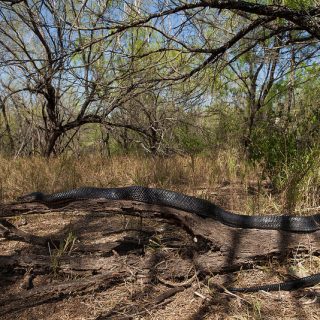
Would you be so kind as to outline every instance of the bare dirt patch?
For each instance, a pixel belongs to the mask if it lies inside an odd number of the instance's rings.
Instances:
[[[26,214],[21,212],[7,219],[22,231],[48,240],[46,247],[29,242],[17,241],[4,236],[0,240],[0,275],[0,319],[193,319],[318,319],[320,308],[320,292],[318,287],[289,292],[242,294],[237,295],[219,291],[215,285],[250,286],[254,284],[273,283],[286,279],[289,273],[288,262],[296,266],[308,264],[309,270],[319,271],[319,234],[311,236],[302,235],[292,236],[290,242],[280,249],[281,236],[269,231],[241,233],[237,230],[185,213],[170,211],[154,214],[156,210],[139,204],[115,203],[106,208],[100,204],[88,203],[82,211],[80,205],[65,210],[59,209],[51,210],[36,208]],[[303,244],[308,242],[313,249],[308,250]]]

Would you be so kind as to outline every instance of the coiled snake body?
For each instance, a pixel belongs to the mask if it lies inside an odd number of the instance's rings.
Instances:
[[[311,216],[270,215],[266,216],[250,216],[237,214],[227,211],[208,201],[176,192],[160,189],[137,186],[129,186],[131,187],[113,188],[98,188],[88,187],[64,191],[47,195],[40,192],[35,192],[21,197],[17,200],[24,202],[41,202],[49,205],[67,201],[75,201],[85,199],[94,199],[103,198],[113,200],[132,200],[152,204],[173,207],[185,211],[193,213],[206,218],[212,218],[232,227],[282,230],[292,232],[314,232],[320,229],[320,214],[316,214]],[[320,273],[315,275],[280,284],[248,288],[235,288],[230,290],[237,291],[245,291],[249,292],[261,290],[291,290],[297,287],[314,285],[320,282]]]

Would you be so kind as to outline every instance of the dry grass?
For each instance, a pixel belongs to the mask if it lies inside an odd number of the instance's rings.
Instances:
[[[77,158],[65,156],[48,159],[38,157],[10,159],[0,158],[0,183],[3,200],[11,200],[23,193],[35,190],[41,190],[45,192],[50,192],[87,185],[109,187],[113,186],[136,185],[154,186],[173,189],[195,194],[202,190],[209,189],[217,185],[241,184],[245,187],[259,175],[259,170],[249,166],[231,153],[221,153],[216,156],[195,158],[194,164],[189,158],[178,157],[166,158],[157,158],[138,156],[120,156],[108,158],[97,155],[89,155]]]
[[[36,188],[45,188],[46,191],[54,191],[63,188],[77,187],[84,184],[88,184],[98,186],[110,186],[131,184],[154,185],[170,187],[175,186],[179,187],[187,185],[187,186],[216,183],[220,180],[233,180],[240,176],[246,176],[246,169],[235,163],[229,158],[227,162],[223,154],[218,159],[206,158],[197,158],[193,169],[191,162],[187,158],[177,157],[164,159],[160,158],[151,158],[128,156],[120,156],[113,158],[104,158],[98,155],[87,155],[89,156],[76,158],[63,156],[56,158],[47,159],[35,157],[31,158],[24,158],[10,159],[0,158],[0,165],[1,173],[0,177],[3,188],[10,189],[13,194],[20,192]],[[12,194],[6,193],[10,198]]]
[[[156,158],[139,156],[131,156],[103,157],[97,154],[93,154],[75,158],[66,155],[55,158],[47,159],[39,157],[9,159],[0,157],[0,199],[4,201],[10,201],[23,194],[37,190],[48,193],[83,186],[112,187],[118,186],[139,185],[171,189],[214,201],[227,209],[250,214],[284,213],[288,201],[287,196],[290,185],[284,187],[282,193],[274,193],[270,188],[270,181],[265,177],[261,166],[250,164],[235,151],[226,152],[196,157],[193,162],[187,157]],[[320,170],[318,169],[310,173],[299,186],[294,200],[296,211],[310,213],[318,209],[320,202],[319,198]]]

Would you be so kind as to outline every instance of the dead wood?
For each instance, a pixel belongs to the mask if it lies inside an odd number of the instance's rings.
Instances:
[[[49,243],[50,244],[54,246],[58,246],[59,244],[59,240],[54,240],[49,238],[37,236],[32,234],[30,234],[19,229],[14,225],[5,219],[0,219],[0,225],[1,227],[6,229],[0,235],[5,238],[9,240],[23,241],[24,242],[30,243],[35,245],[44,246],[46,247]]]
[[[260,257],[274,255],[280,255],[296,249],[314,252],[320,252],[320,231],[309,233],[292,233],[284,231],[274,230],[264,230],[235,228],[227,226],[219,222],[209,218],[203,218],[193,214],[172,208],[146,204],[133,201],[113,201],[100,199],[98,200],[91,200],[74,202],[62,208],[49,208],[42,204],[16,204],[2,205],[0,210],[2,217],[10,217],[19,215],[40,214],[49,214],[53,212],[72,212],[81,213],[86,212],[96,217],[117,214],[138,216],[149,219],[164,218],[169,222],[174,223],[179,225],[193,235],[195,242],[203,239],[211,243],[211,249],[218,251],[221,256],[227,256],[237,251],[236,260],[250,262],[256,261]],[[23,237],[23,232],[18,233],[16,228],[15,234]],[[40,245],[44,240],[39,240]]]
[[[150,303],[137,304],[139,306],[128,306],[124,305],[117,309],[109,311],[110,312],[100,314],[100,315],[94,319],[96,320],[119,319],[123,320],[124,319],[131,319],[135,318],[139,316],[140,317],[146,314],[150,313],[150,311],[164,306],[172,301],[172,297],[176,294],[185,290],[185,287],[174,287],[176,288],[171,288],[162,293],[155,297],[155,299]]]
[[[157,294],[154,299],[136,310],[139,314],[148,308],[159,307],[177,293],[192,285],[196,277],[200,281],[213,274],[224,274],[229,275],[232,271],[265,261],[270,257],[281,258],[293,252],[301,252],[312,254],[320,254],[320,232],[306,234],[290,233],[282,231],[232,228],[212,219],[205,219],[190,213],[170,208],[129,201],[90,200],[72,203],[62,208],[49,208],[41,204],[9,204],[1,206],[0,236],[7,240],[19,240],[44,248],[53,241],[50,236],[44,237],[27,233],[8,220],[16,216],[29,216],[62,212],[96,219],[121,215],[137,216],[145,220],[154,219],[182,227],[192,240],[191,245],[178,241],[176,248],[180,247],[186,251],[190,251],[188,259],[177,260],[170,252],[154,253],[151,258],[143,257],[134,250],[135,246],[142,247],[148,243],[140,239],[122,239],[103,243],[85,244],[80,242],[75,244],[71,255],[66,254],[56,257],[55,266],[57,274],[82,277],[78,280],[71,280],[49,285],[33,285],[32,280],[39,274],[50,274],[53,270],[52,256],[41,253],[30,252],[9,256],[0,256],[0,270],[26,270],[20,294],[2,296],[0,302],[0,316],[52,301],[60,300],[70,296],[81,295],[105,289],[123,281],[139,282],[151,286],[156,283],[171,287],[162,294]],[[119,255],[120,245],[134,244],[133,249],[123,256]],[[146,238],[153,231],[145,230]],[[101,236],[108,236],[108,232],[103,232]],[[158,268],[164,262],[165,269]],[[55,235],[54,241],[59,241],[59,237]],[[115,234],[123,232],[114,230]],[[116,311],[122,310],[120,305]]]
[[[110,272],[105,274],[93,276],[76,280],[65,281],[61,283],[46,285],[26,291],[22,291],[19,295],[8,296],[5,298],[0,300],[0,316],[13,312],[32,307],[48,302],[61,300],[68,297],[101,291],[106,289],[111,286],[122,281],[124,277],[128,275],[128,272],[123,271],[121,272]]]

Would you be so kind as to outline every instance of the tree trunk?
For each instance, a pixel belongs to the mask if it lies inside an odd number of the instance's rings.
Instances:
[[[43,155],[48,158],[49,157],[54,154],[55,154],[55,150],[56,144],[59,138],[62,136],[63,132],[61,131],[54,131],[50,132],[46,141],[45,148],[43,152]]]
[[[10,149],[10,153],[13,154],[15,149],[15,145],[14,140],[12,136],[10,125],[8,119],[6,112],[6,107],[4,103],[0,100],[1,104],[0,108],[1,107],[4,120],[6,131],[8,136]]]

